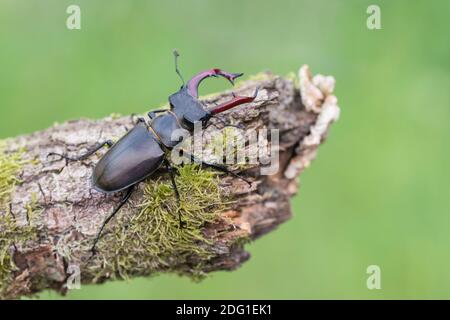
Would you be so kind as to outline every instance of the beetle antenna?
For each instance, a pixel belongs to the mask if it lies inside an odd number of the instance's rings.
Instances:
[[[181,74],[178,68],[178,57],[180,56],[177,50],[175,50],[173,51],[175,63],[175,70],[178,75],[180,78],[183,84],[183,86],[185,86],[185,82],[184,79]]]

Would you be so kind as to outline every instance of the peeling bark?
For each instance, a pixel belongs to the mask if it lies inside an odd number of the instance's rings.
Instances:
[[[49,152],[79,154],[99,141],[120,137],[133,126],[131,117],[109,118],[99,120],[76,120],[56,125],[46,130],[7,140],[7,152],[13,152],[25,147],[24,159],[39,161],[25,165],[20,176],[21,181],[11,196],[11,208],[19,227],[30,224],[26,208],[31,202],[39,212],[34,221],[38,231],[37,238],[10,248],[11,255],[16,266],[6,290],[6,297],[13,298],[51,288],[64,292],[69,275],[68,266],[75,261],[81,262],[81,282],[92,283],[95,279],[82,277],[92,265],[102,263],[99,259],[88,260],[90,251],[76,246],[83,241],[92,242],[100,225],[117,203],[120,195],[104,195],[92,189],[90,183],[92,168],[105,151],[79,163],[46,159]],[[203,233],[207,238],[212,239],[215,256],[202,262],[202,271],[232,270],[251,257],[244,249],[244,244],[235,240],[245,237],[253,240],[271,231],[291,216],[290,198],[297,192],[299,175],[316,156],[317,148],[325,139],[329,126],[339,115],[337,100],[332,94],[334,87],[334,78],[319,75],[312,78],[306,65],[300,69],[298,81],[269,74],[262,74],[239,84],[235,90],[239,95],[251,95],[256,87],[260,88],[257,98],[252,104],[227,111],[222,118],[227,123],[240,124],[248,128],[280,129],[280,159],[278,172],[270,176],[261,175],[258,166],[240,172],[254,181],[251,187],[241,181],[231,177],[221,178],[221,187],[237,201],[231,207],[220,214],[224,220],[204,226]],[[132,203],[124,207],[119,214],[126,216],[135,214],[139,210],[133,206],[144,195],[141,187],[132,197]],[[231,90],[203,99],[208,106],[230,99]],[[169,270],[183,272],[190,269],[188,264],[178,265],[175,259]],[[74,255],[69,258],[64,252],[70,247]],[[147,273],[134,274],[131,266],[131,276],[143,275]],[[108,280],[107,275],[98,281]]]

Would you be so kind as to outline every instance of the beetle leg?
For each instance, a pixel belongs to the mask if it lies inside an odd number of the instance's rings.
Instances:
[[[66,155],[57,153],[51,152],[47,155],[47,158],[51,156],[58,156],[62,158],[60,159],[64,159],[72,161],[81,161],[86,159],[95,153],[99,150],[106,146],[111,147],[113,146],[114,142],[111,140],[105,140],[107,141],[98,144],[91,149],[89,149],[86,153],[76,157],[70,157]]]
[[[190,157],[191,161],[201,164],[203,167],[207,167],[212,168],[216,170],[233,176],[244,181],[251,186],[252,184],[253,183],[249,180],[231,171],[226,167],[222,165],[211,163],[206,162],[200,159],[196,158],[193,154],[185,153],[187,157]]]
[[[191,96],[195,98],[198,98],[198,87],[200,83],[200,82],[209,77],[216,77],[221,76],[227,79],[233,86],[234,84],[234,80],[239,77],[243,75],[243,73],[230,73],[217,68],[213,68],[215,69],[212,69],[201,72],[190,79],[187,84],[188,91]]]
[[[134,185],[130,187],[129,187],[121,200],[119,204],[113,211],[104,221],[98,233],[97,234],[92,247],[91,248],[92,255],[96,254],[95,253],[95,248],[101,236],[103,230],[108,223],[119,211],[126,203],[128,201],[132,194],[134,190]]]
[[[165,160],[165,165],[168,171],[171,181],[172,185],[175,195],[177,202],[179,208],[180,206],[180,197],[178,189],[176,184],[175,177],[175,173],[174,168],[173,168],[168,160]],[[179,224],[180,228],[184,228],[186,226],[186,222],[182,220],[181,213],[181,212],[179,209],[178,212]]]
[[[167,112],[169,110],[165,109],[159,109],[155,110],[148,112],[148,116],[151,120],[155,118],[157,113]]]
[[[145,119],[137,114],[136,113],[132,113],[130,117],[132,122],[136,125],[143,122],[145,123]]]

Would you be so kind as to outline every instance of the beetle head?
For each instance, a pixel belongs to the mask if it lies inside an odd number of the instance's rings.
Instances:
[[[256,97],[256,93],[253,97],[235,97],[231,100],[220,105],[208,111],[198,99],[198,88],[200,83],[205,79],[211,77],[223,77],[233,84],[235,79],[243,75],[243,73],[230,73],[220,69],[216,68],[204,71],[199,73],[190,79],[186,85],[179,71],[177,61],[179,54],[174,50],[176,72],[180,77],[183,83],[179,91],[171,95],[169,98],[170,105],[172,110],[183,123],[187,127],[191,129],[196,122],[201,121],[204,126],[213,114],[219,113],[241,104],[253,101]]]
[[[179,91],[171,95],[169,98],[170,105],[172,110],[183,123],[183,125],[191,129],[196,122],[200,121],[204,124],[208,121],[211,116],[211,113],[205,109],[201,102],[197,99],[191,96],[188,92],[188,88],[184,85]]]

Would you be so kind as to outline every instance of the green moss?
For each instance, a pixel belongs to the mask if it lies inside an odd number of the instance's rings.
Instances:
[[[22,158],[24,150],[19,150],[18,152],[10,153],[5,153],[6,145],[5,141],[0,141],[0,298],[1,298],[12,277],[13,271],[17,269],[12,260],[10,251],[12,247],[17,246],[33,238],[36,233],[32,222],[36,214],[38,213],[36,195],[32,195],[32,200],[30,204],[26,206],[27,213],[30,223],[28,226],[18,226],[10,209],[10,198],[13,191],[17,184],[21,182],[18,177],[24,164],[31,162]]]
[[[10,196],[15,187],[20,181],[17,177],[24,163],[21,159],[22,157],[22,151],[10,154],[5,153],[6,144],[4,141],[0,141],[0,210],[4,211],[9,202]]]
[[[291,80],[294,84],[295,88],[299,88],[299,80],[296,73],[294,72],[289,72],[285,77],[286,79]]]
[[[113,120],[116,120],[121,118],[122,117],[124,116],[120,113],[111,113],[109,117]]]
[[[187,274],[197,278],[202,276],[200,263],[215,256],[212,247],[212,238],[204,235],[203,228],[207,223],[211,223],[217,220],[221,211],[225,209],[227,202],[220,189],[217,174],[208,170],[202,170],[196,163],[179,167],[176,180],[180,195],[180,207],[177,202],[169,179],[161,177],[157,180],[149,180],[145,187],[143,201],[139,204],[132,204],[140,209],[137,214],[126,217],[120,216],[115,224],[102,239],[98,246],[99,253],[97,259],[101,259],[102,263],[101,269],[91,269],[93,281],[107,277],[128,278],[128,273],[144,275],[175,271],[173,268],[177,265],[176,272]],[[178,215],[179,211],[187,227],[180,229]]]

